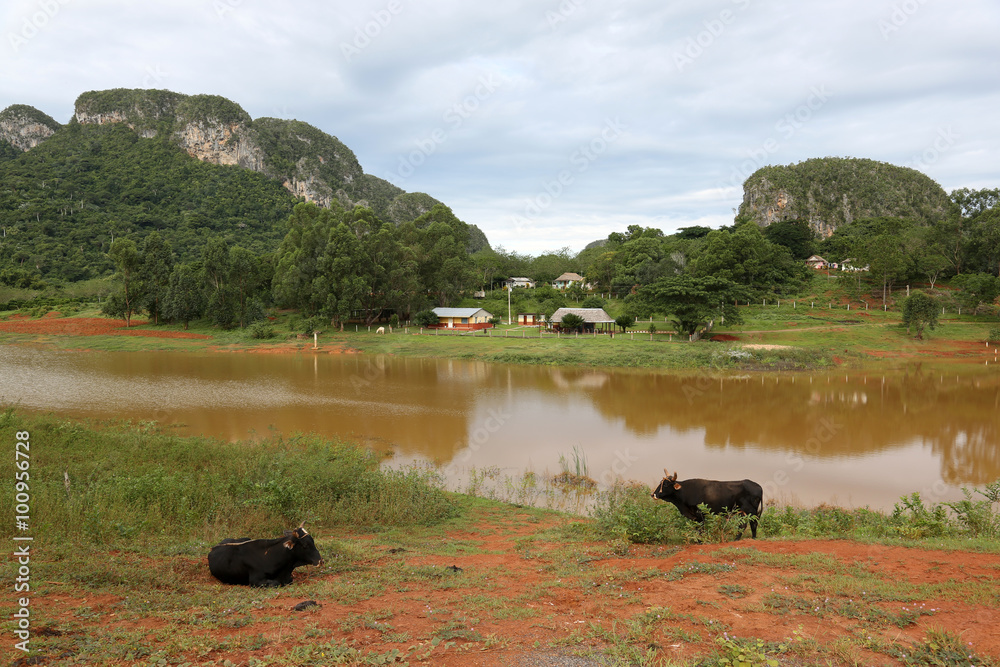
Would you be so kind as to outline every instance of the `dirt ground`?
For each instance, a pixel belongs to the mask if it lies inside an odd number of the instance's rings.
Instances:
[[[194,625],[184,631],[220,647],[259,637],[260,649],[218,650],[184,657],[198,664],[210,659],[248,666],[252,658],[268,663],[307,643],[345,642],[364,654],[379,655],[420,645],[408,662],[446,667],[554,665],[597,665],[596,656],[616,655],[613,648],[630,645],[655,654],[654,664],[686,664],[712,653],[719,637],[751,638],[810,647],[775,655],[782,665],[905,665],[875,647],[893,644],[906,647],[925,639],[928,629],[954,632],[975,655],[1000,658],[1000,611],[997,607],[1000,556],[861,544],[844,541],[791,541],[747,540],[723,544],[665,547],[633,546],[614,554],[607,542],[546,542],[532,537],[566,520],[557,517],[519,521],[507,529],[450,532],[435,546],[393,549],[369,535],[338,535],[337,540],[358,542],[366,554],[363,564],[337,568],[338,554],[324,553],[325,565],[297,569],[293,585],[275,592],[228,588],[211,578],[203,559],[175,556],[170,566],[201,593],[241,591],[254,600],[250,619],[233,628],[203,630]],[[75,633],[141,632],[153,639],[166,623],[156,614],[118,619],[127,596],[53,586],[36,602],[49,619],[65,617]],[[423,579],[405,581],[351,601],[323,591],[344,591],[401,571],[422,571]],[[851,571],[911,592],[905,601],[881,599],[877,590],[860,590],[850,582]],[[867,617],[852,617],[837,608],[866,598]],[[957,591],[963,586],[983,586],[991,600],[971,600]],[[894,624],[872,621],[872,611],[890,617],[909,613],[912,620]],[[838,582],[833,590],[817,593],[820,574]],[[307,599],[318,603],[303,612],[291,609]],[[461,544],[455,555],[439,555],[448,544]],[[485,522],[512,515],[507,512],[481,516]],[[90,610],[87,618],[73,617],[80,607]],[[443,640],[435,648],[429,643],[434,636]]]
[[[15,315],[6,320],[0,320],[0,332],[26,334],[59,335],[89,336],[104,335],[138,336],[149,337],[189,339],[208,339],[212,336],[190,332],[159,330],[143,330],[133,328],[148,323],[144,320],[132,319],[130,328],[125,326],[125,321],[106,318],[63,317],[57,312],[51,312],[40,318],[30,318],[26,316]]]

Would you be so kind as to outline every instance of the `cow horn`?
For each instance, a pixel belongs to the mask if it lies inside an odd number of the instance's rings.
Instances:
[[[665,467],[664,469],[664,477],[665,479],[669,478],[669,472]]]
[[[672,482],[676,482],[676,481],[678,474],[679,473],[675,472],[672,477],[668,477],[668,479]]]

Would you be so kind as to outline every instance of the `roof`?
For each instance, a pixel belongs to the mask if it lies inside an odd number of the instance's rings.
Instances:
[[[826,260],[820,256],[816,255],[813,255],[804,261],[809,262],[823,261],[825,264]]]
[[[601,308],[559,308],[552,316],[549,321],[558,323],[561,322],[563,316],[571,313],[579,316],[587,323],[612,323],[615,321]]]
[[[465,318],[478,316],[487,317],[492,317],[492,314],[481,308],[455,308],[437,307],[432,310],[438,317],[463,317]]]
[[[566,272],[558,277],[554,282],[565,281],[581,281],[585,279],[578,274],[570,272]]]

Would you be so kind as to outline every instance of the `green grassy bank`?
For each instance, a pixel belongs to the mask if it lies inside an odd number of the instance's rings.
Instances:
[[[157,335],[69,335],[54,333],[0,332],[0,343],[40,345],[58,348],[106,350],[199,350],[295,352],[305,354],[357,351],[365,353],[476,360],[503,363],[593,366],[693,370],[805,370],[844,366],[893,365],[899,359],[909,357],[956,359],[987,357],[991,349],[984,344],[993,323],[970,316],[947,317],[921,341],[912,339],[893,313],[800,308],[784,304],[777,306],[748,306],[746,322],[738,327],[717,327],[712,334],[726,340],[703,340],[692,343],[666,330],[664,322],[652,323],[659,329],[654,333],[635,329],[610,335],[559,335],[534,328],[501,326],[482,333],[459,333],[403,327],[381,336],[363,326],[348,326],[344,332],[324,331],[318,335],[318,348],[314,350],[312,337],[297,338],[298,319],[292,314],[280,314],[275,320],[251,329],[221,330],[204,322],[194,322],[186,331],[181,326],[144,324],[133,327],[132,331]],[[96,311],[83,309],[71,315],[77,317],[99,317]],[[162,337],[158,335],[197,334],[200,338]],[[65,317],[37,316],[32,322]],[[12,322],[12,311],[0,315]],[[637,324],[637,329],[648,327],[649,322]]]

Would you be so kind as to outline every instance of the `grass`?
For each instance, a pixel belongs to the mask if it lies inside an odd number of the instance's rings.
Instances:
[[[378,459],[352,444],[299,437],[235,443],[165,435],[150,425],[82,423],[48,417],[27,417],[9,409],[0,414],[0,441],[13,442],[27,430],[38,445],[31,450],[32,523],[43,558],[32,561],[33,595],[47,595],[36,608],[32,627],[53,630],[35,637],[47,655],[65,655],[62,664],[226,664],[221,656],[242,654],[245,664],[297,665],[434,663],[441,655],[519,647],[520,638],[503,634],[503,623],[518,621],[540,629],[567,626],[551,646],[597,657],[609,665],[862,664],[887,661],[915,665],[997,665],[995,658],[977,655],[961,637],[933,626],[941,605],[975,604],[988,610],[1000,603],[994,576],[961,577],[959,572],[924,585],[900,579],[871,561],[840,559],[830,554],[765,551],[749,541],[679,553],[690,540],[705,542],[715,533],[700,531],[665,503],[652,501],[646,487],[620,485],[598,497],[591,520],[441,491],[433,470],[381,471]],[[1000,553],[996,532],[1000,486],[969,491],[968,504],[929,505],[911,494],[889,513],[829,508],[767,508],[758,534],[772,540],[814,537]],[[314,523],[325,565],[296,572],[295,590],[253,590],[204,584],[204,554],[219,534],[256,534],[283,529],[304,518]],[[797,622],[847,627],[835,642],[821,644],[793,630],[779,641],[733,636],[734,614],[767,614],[778,628]],[[538,578],[516,590],[509,574],[479,542],[485,535],[509,541],[506,552],[516,554]],[[296,626],[276,601],[315,599],[337,610],[336,623],[309,621],[317,612],[304,612]],[[413,631],[398,602],[415,601],[427,619],[427,631]],[[573,622],[554,617],[553,601],[572,599]],[[699,653],[672,661],[671,644],[697,645]],[[695,604],[680,608],[683,586],[697,590]],[[898,629],[924,631],[915,642],[903,638]],[[763,586],[759,575],[766,571],[779,586]],[[463,557],[461,572],[446,566]],[[13,514],[8,493],[1,510]],[[82,600],[60,608],[59,598]],[[286,633],[261,632],[262,623]],[[364,632],[364,641],[343,638]]]
[[[985,342],[996,323],[988,318],[949,313],[924,342],[907,337],[898,312],[849,305],[837,290],[819,282],[798,299],[742,306],[743,325],[717,327],[712,333],[736,335],[740,341],[687,343],[686,337],[673,335],[661,318],[655,323],[661,331],[651,337],[643,332],[648,322],[637,323],[635,331],[613,336],[559,336],[530,327],[505,326],[479,333],[419,332],[418,328],[396,328],[392,334],[377,335],[363,326],[348,325],[344,332],[326,331],[319,336],[320,349],[349,348],[372,354],[388,354],[522,364],[671,369],[758,370],[822,369],[844,364],[860,366],[884,363],[872,354],[912,354],[935,348],[936,341]],[[275,348],[312,349],[312,340],[295,340],[301,317],[294,313],[278,313],[274,322],[245,329],[223,330],[202,319],[191,323],[188,331],[212,337],[207,340],[177,339],[130,336],[50,336],[1,333],[0,342],[45,344],[56,347],[104,350],[191,350],[220,349],[232,351]],[[83,296],[41,299],[21,310],[0,312],[0,319],[15,313],[37,317],[52,309],[87,317],[100,317],[98,309]],[[183,330],[179,325],[143,325],[134,328],[173,331]],[[776,349],[748,349],[745,344],[790,346]],[[621,305],[614,301],[609,306],[612,315]],[[265,333],[274,338],[259,338]]]

